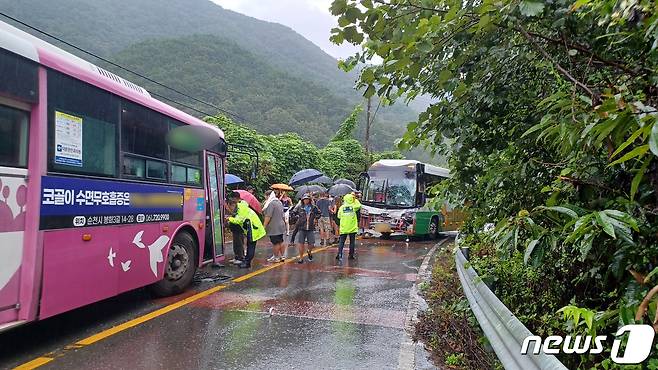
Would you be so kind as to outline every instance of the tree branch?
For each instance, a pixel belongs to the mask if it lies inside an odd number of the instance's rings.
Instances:
[[[575,78],[554,59],[546,50],[541,47],[531,35],[527,32],[523,26],[519,24],[519,30],[527,40],[531,42],[536,49],[548,60],[555,66],[558,71],[575,84],[580,88],[589,94],[593,102],[597,102],[600,100],[598,94],[594,93],[590,88],[580,81]]]
[[[540,38],[554,44],[560,44],[563,42],[568,48],[580,51],[589,55],[597,62],[606,65],[619,69],[629,74],[636,75],[640,73],[645,74],[652,72],[651,70],[645,67],[641,67],[636,69],[631,68],[622,62],[612,60],[608,60],[598,55],[592,51],[586,46],[575,43],[569,42],[563,37],[562,39],[555,39],[535,32],[527,31],[528,34],[534,37]],[[520,28],[516,30],[522,33],[523,32]]]

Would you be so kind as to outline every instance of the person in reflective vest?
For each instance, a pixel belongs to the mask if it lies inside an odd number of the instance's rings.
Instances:
[[[228,221],[231,224],[239,225],[246,235],[247,249],[246,255],[244,261],[238,266],[241,268],[250,268],[255,254],[255,249],[257,241],[265,236],[266,232],[258,215],[248,206],[240,205],[247,202],[241,202],[238,192],[232,192],[226,202],[226,208],[229,214]]]
[[[339,232],[340,232],[338,253],[336,257],[337,260],[342,260],[343,247],[348,236],[350,240],[349,255],[349,259],[355,259],[355,240],[358,229],[358,219],[357,212],[361,207],[360,202],[355,198],[354,194],[348,194],[343,197],[343,203],[338,210],[337,215],[339,221]]]

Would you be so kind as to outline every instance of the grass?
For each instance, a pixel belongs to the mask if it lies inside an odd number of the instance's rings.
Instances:
[[[502,368],[493,353],[487,350],[486,340],[483,336],[464,296],[455,268],[453,254],[448,250],[442,250],[436,254],[431,281],[422,283],[419,287],[429,306],[428,310],[420,314],[413,339],[423,341],[431,353],[435,364],[440,368],[457,369],[495,369]]]

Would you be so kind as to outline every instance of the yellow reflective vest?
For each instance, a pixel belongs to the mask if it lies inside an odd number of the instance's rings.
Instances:
[[[340,234],[345,234],[356,233],[358,230],[358,221],[357,212],[361,207],[360,202],[355,198],[353,194],[348,194],[343,197],[343,203],[337,212],[337,216],[340,221]]]
[[[265,229],[258,215],[249,207],[248,203],[242,200],[237,205],[237,211],[235,216],[229,217],[228,222],[241,226],[247,236],[253,241],[257,241],[266,235]]]

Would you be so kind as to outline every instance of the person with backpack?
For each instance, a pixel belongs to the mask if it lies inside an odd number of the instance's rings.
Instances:
[[[226,201],[226,206],[227,214],[230,215],[227,219],[228,223],[240,226],[246,236],[247,251],[244,260],[239,266],[241,268],[251,268],[251,262],[255,255],[255,250],[257,241],[266,235],[265,229],[257,213],[249,207],[240,206],[241,201],[238,192],[232,192]]]
[[[339,241],[338,253],[336,257],[337,260],[342,261],[343,251],[346,239],[349,237],[350,242],[349,251],[349,259],[351,260],[355,259],[355,251],[356,247],[355,243],[356,235],[358,231],[358,218],[357,213],[361,207],[360,203],[352,193],[344,196],[342,204],[339,208],[337,214],[339,221],[339,230],[340,234]]]

